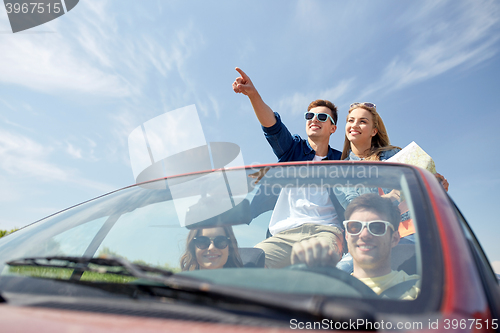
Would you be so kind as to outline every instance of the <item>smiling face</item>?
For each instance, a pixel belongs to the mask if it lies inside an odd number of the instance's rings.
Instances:
[[[383,236],[374,236],[364,227],[359,235],[353,236],[346,232],[345,235],[349,251],[353,258],[354,270],[353,276],[358,277],[375,277],[384,275],[390,273],[391,269],[391,249],[399,243],[399,232],[387,230]],[[354,211],[350,216],[348,220],[355,220],[363,222],[378,220],[388,221],[387,217],[374,211],[362,208]]]
[[[200,249],[195,247],[196,258],[201,270],[202,269],[215,269],[222,268],[226,263],[228,259],[229,251],[229,246],[223,249],[219,249],[214,246],[213,239],[218,236],[226,236],[224,229],[218,227],[216,228],[203,229],[199,235],[208,237],[212,240],[209,247],[206,249]]]
[[[322,137],[329,138],[330,135],[336,131],[336,125],[334,125],[330,119],[329,119],[324,122],[319,121],[316,116],[311,120],[306,120],[306,133],[308,137],[314,138],[318,138]],[[318,113],[325,113],[332,116],[332,111],[328,107],[324,106],[320,106],[309,109],[309,112]]]
[[[362,108],[356,108],[351,111],[347,119],[346,126],[346,135],[348,140],[353,144],[364,146],[371,145],[371,141],[373,136],[377,134],[378,130],[374,127],[373,116],[369,111]]]

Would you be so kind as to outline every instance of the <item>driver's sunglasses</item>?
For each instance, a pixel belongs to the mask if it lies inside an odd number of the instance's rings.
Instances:
[[[336,125],[335,121],[333,119],[329,114],[325,113],[320,113],[306,112],[304,115],[306,120],[312,120],[316,115],[317,119],[321,122],[324,122],[329,119],[331,120],[332,124]]]
[[[350,105],[350,109],[351,109],[357,106],[364,106],[370,108],[376,109],[376,105],[372,103],[364,102],[360,103],[353,103]]]
[[[195,245],[198,249],[203,250],[209,248],[210,244],[213,242],[214,246],[218,249],[225,249],[228,245],[230,240],[229,237],[220,235],[214,238],[210,238],[206,236],[198,236],[194,237],[193,241]]]
[[[387,231],[387,227],[390,227],[394,232],[394,226],[390,222],[378,220],[374,221],[367,222],[363,222],[355,220],[348,220],[343,222],[344,227],[347,233],[353,236],[359,235],[362,231],[365,226],[371,235],[376,236],[381,236],[385,235]]]

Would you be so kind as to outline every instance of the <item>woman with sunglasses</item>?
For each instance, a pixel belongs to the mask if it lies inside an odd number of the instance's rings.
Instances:
[[[186,251],[182,256],[180,261],[181,271],[204,269],[215,269],[233,267],[243,267],[242,262],[238,250],[237,242],[231,226],[218,227],[201,229],[194,229],[189,232],[186,245]]]

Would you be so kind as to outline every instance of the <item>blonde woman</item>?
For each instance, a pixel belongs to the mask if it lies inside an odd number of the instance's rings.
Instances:
[[[384,124],[379,114],[377,113],[375,104],[369,103],[352,103],[347,118],[345,130],[345,141],[341,158],[343,160],[378,160],[382,161],[391,157],[401,150],[401,148],[390,145],[390,141]]]
[[[376,105],[372,103],[363,102],[365,103],[355,103],[351,104],[346,121],[345,132],[345,140],[341,160],[366,160],[383,161],[388,159],[393,156],[402,149],[396,146],[391,145],[388,134],[382,119],[376,110]],[[441,175],[437,173],[436,176],[447,192],[449,184],[446,179]],[[345,207],[347,203],[343,203]]]
[[[345,140],[341,160],[355,160],[384,161],[390,158],[399,152],[401,148],[390,144],[389,137],[383,121],[376,109],[376,105],[372,103],[351,103],[348,113],[345,129]],[[392,200],[396,206],[400,201],[400,193],[396,190],[387,190],[375,188],[347,188],[342,191],[338,197],[341,204],[345,207],[353,200],[361,195],[368,193],[376,193],[382,191],[381,196]],[[414,229],[409,218],[409,213],[402,210],[401,220],[409,225],[403,225],[408,230],[400,230],[401,238],[400,244],[409,243],[414,243]],[[347,253],[338,264],[338,268],[348,272],[352,272],[352,257]],[[448,181],[441,175],[436,173],[436,176],[447,192],[448,189]]]

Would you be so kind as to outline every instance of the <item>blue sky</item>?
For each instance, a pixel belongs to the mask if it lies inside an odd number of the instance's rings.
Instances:
[[[392,143],[402,147],[414,140],[435,159],[437,168],[450,182],[450,193],[471,225],[491,260],[500,262],[500,219],[493,208],[497,206],[500,177],[497,172],[500,159],[493,144],[500,141],[500,105],[498,101],[500,82],[500,2],[496,0],[459,0],[403,1],[399,0],[315,1],[170,1],[82,0],[72,11],[52,22],[12,35],[6,12],[0,11],[0,230],[23,226],[61,209],[134,182],[127,145],[128,135],[144,122],[166,112],[192,104],[196,105],[207,142],[235,142],[241,147],[245,163],[270,163],[276,160],[263,135],[247,98],[232,91],[231,84],[237,76],[234,66],[241,67],[251,77],[264,99],[282,118],[292,132],[305,135],[302,113],[310,101],[319,98],[332,100],[339,108],[341,125],[350,103],[357,101],[373,101],[386,124]],[[340,149],[344,139],[342,126],[331,138],[330,145]],[[191,125],[187,122],[176,129],[183,132]]]

